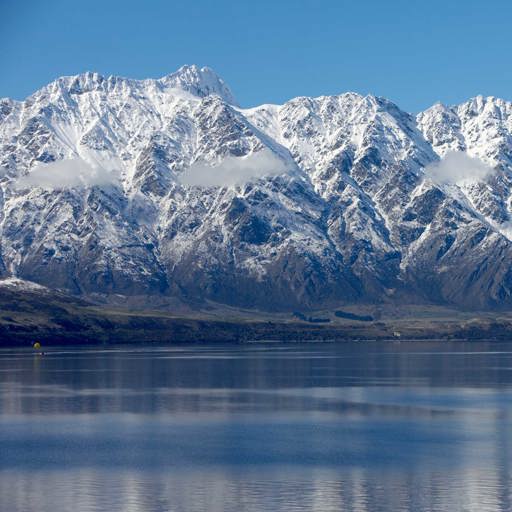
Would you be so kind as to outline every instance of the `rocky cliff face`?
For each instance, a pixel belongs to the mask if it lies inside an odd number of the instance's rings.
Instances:
[[[211,69],[187,66],[160,80],[132,80],[89,73],[58,79],[22,102],[0,99],[0,273],[85,295],[106,294],[169,296],[192,301],[212,300],[237,306],[288,309],[352,302],[431,301],[471,307],[506,307],[512,301],[512,205],[512,104],[499,99],[478,97],[454,108],[436,105],[414,118],[386,99],[350,93],[327,97],[294,99],[282,105],[266,105],[250,109],[240,109],[227,85]]]

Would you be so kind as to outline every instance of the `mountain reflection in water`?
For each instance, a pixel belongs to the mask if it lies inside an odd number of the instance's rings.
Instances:
[[[504,343],[390,343],[292,344],[92,349],[52,349],[43,357],[24,350],[0,350],[0,511],[194,511],[330,510],[381,511],[511,511],[512,344]]]

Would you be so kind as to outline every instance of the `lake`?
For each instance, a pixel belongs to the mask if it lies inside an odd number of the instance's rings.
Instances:
[[[23,349],[0,349],[0,511],[74,512],[309,511],[476,511],[512,511],[512,343],[450,342],[355,343],[265,344],[49,349],[45,356]]]

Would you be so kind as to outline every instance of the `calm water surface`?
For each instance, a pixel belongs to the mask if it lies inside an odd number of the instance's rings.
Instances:
[[[288,511],[512,511],[512,343],[348,343],[344,344],[293,344],[95,349],[51,349],[45,357],[23,350],[0,350],[0,512],[39,512]]]

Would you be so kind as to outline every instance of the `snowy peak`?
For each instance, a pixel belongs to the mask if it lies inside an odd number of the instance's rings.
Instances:
[[[222,100],[231,105],[237,106],[238,104],[228,85],[211,68],[205,67],[201,68],[195,65],[185,65],[176,71],[159,79],[149,79],[139,80],[115,76],[106,77],[98,73],[89,71],[75,75],[60,77],[34,93],[26,100],[30,103],[46,99],[51,101],[58,95],[64,95],[74,99],[83,94],[98,92],[106,94],[125,94],[129,92],[143,94],[150,91],[161,90],[172,92],[172,90],[180,90],[200,99],[213,95],[219,96]],[[0,100],[2,107],[0,111],[7,109],[7,103],[14,101],[6,98]]]
[[[200,68],[195,65],[185,65],[175,72],[160,79],[160,83],[168,88],[175,88],[183,90],[201,98],[211,95],[216,95],[220,97],[229,104],[237,106],[237,102],[231,91],[224,81],[209,67],[204,67]]]
[[[100,74],[95,72],[88,71],[75,75],[63,76],[58,78],[35,92],[25,100],[30,104],[46,99],[51,101],[59,95],[79,95],[95,91],[106,90],[107,81],[109,80]],[[110,76],[110,79],[115,78]]]
[[[441,157],[448,151],[465,151],[466,147],[463,136],[461,132],[461,122],[455,110],[440,103],[437,103],[418,115],[417,120],[418,126],[427,140]]]
[[[493,166],[500,165],[508,166],[512,164],[512,103],[499,98],[478,96],[459,105],[448,107],[438,103],[417,116],[418,127],[435,150],[441,157],[449,151],[465,151],[472,156],[476,156]]]

